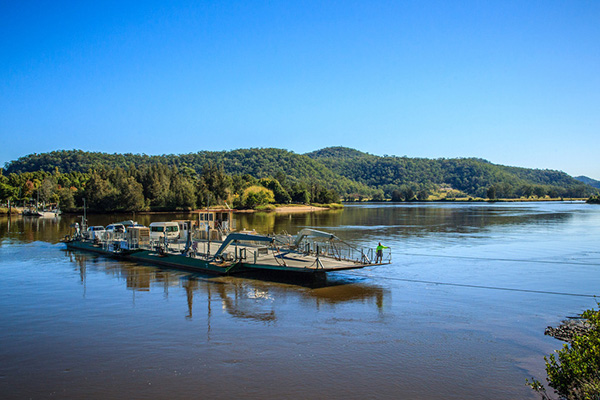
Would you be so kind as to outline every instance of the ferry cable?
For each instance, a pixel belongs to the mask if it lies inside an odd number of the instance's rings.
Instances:
[[[489,286],[469,284],[452,283],[422,280],[414,279],[379,276],[376,276],[365,274],[354,273],[346,271],[343,274],[361,277],[367,277],[372,279],[381,278],[383,279],[399,281],[415,283],[430,284],[448,286],[462,287],[482,289],[495,290],[519,292],[541,294],[560,295],[577,297],[598,298],[597,295],[584,294],[576,293],[560,292],[526,289],[510,288]]]
[[[408,253],[401,253],[404,255],[426,257],[450,258],[471,260],[488,261],[514,262],[535,263],[570,265],[597,266],[599,266],[600,264],[596,263],[576,262],[569,261],[561,262],[563,261],[540,260],[515,259],[499,258],[489,258],[481,257],[463,256],[441,255],[430,254]]]

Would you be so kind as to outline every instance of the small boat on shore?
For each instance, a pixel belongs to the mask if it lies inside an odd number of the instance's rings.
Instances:
[[[55,203],[47,205],[44,201],[42,204],[41,210],[39,206],[40,202],[39,197],[39,190],[38,192],[37,199],[35,203],[35,207],[32,207],[30,203],[29,207],[24,207],[22,213],[23,216],[35,217],[48,218],[56,218],[60,216],[61,212],[58,203]]]
[[[48,218],[54,218],[58,217],[61,213],[60,209],[48,210],[28,209],[24,209],[22,213],[23,216],[35,217]]]
[[[179,269],[183,269],[220,275],[228,275],[252,271],[275,271],[280,273],[307,274],[315,276],[324,276],[328,272],[357,269],[375,265],[388,264],[392,261],[390,252],[384,262],[375,263],[373,250],[363,250],[342,241],[333,234],[312,229],[304,229],[294,236],[288,235],[260,235],[253,232],[223,232],[224,221],[210,216],[205,219],[199,218],[199,222],[185,221],[151,224],[152,230],[146,227],[134,226],[127,228],[126,232],[109,231],[97,232],[93,237],[85,231],[77,231],[74,235],[63,240],[67,249],[88,251],[116,258]]]

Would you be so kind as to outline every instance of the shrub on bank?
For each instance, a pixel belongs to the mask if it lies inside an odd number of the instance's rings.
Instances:
[[[578,399],[585,400],[600,399],[600,311],[591,309],[585,311],[581,316],[590,323],[590,328],[583,334],[574,337],[570,345],[566,344],[554,354],[544,358],[546,362],[547,381],[549,386],[553,388],[560,399]],[[545,387],[535,378],[531,382],[527,381],[528,385],[545,399],[551,399],[547,393]]]
[[[243,191],[242,195],[237,197],[234,201],[234,208],[241,209],[253,209],[257,210],[261,207],[265,207],[275,201],[273,191],[262,186],[254,185],[247,188]]]
[[[600,204],[600,195],[592,195],[586,202],[590,204]]]

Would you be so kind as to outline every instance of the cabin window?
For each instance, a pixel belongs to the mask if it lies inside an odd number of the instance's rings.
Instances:
[[[178,226],[167,226],[166,228],[166,232],[178,232],[179,230]]]
[[[153,226],[152,228],[151,226],[151,231],[154,232],[162,232],[164,231],[164,227],[160,226]]]

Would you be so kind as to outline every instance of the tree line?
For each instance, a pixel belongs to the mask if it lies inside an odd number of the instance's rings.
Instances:
[[[271,177],[276,178],[284,176],[289,184],[304,184],[308,186],[321,185],[342,194],[349,192],[355,192],[370,195],[374,189],[335,173],[317,161],[309,157],[285,150],[267,148],[269,149],[241,149],[230,151],[211,152],[207,151],[178,155],[163,155],[151,156],[143,154],[111,154],[95,152],[84,152],[80,150],[64,150],[38,154],[31,154],[10,162],[6,164],[5,174],[42,171],[52,172],[56,169],[62,173],[79,172],[84,173],[105,168],[113,169],[119,167],[124,169],[145,167],[151,165],[164,165],[181,169],[189,168],[201,175],[205,165],[217,165],[223,168],[225,173],[232,176],[239,176],[249,175],[258,179]]]
[[[83,197],[98,210],[157,210],[190,209],[220,202],[239,208],[251,208],[272,203],[330,203],[339,201],[373,200],[412,201],[430,199],[434,195],[446,198],[459,197],[501,198],[584,197],[597,193],[597,189],[579,181],[560,171],[532,169],[497,165],[478,158],[432,159],[374,155],[343,147],[331,147],[306,154],[299,154],[281,149],[244,149],[216,152],[203,151],[179,155],[113,154],[67,150],[28,155],[7,163],[0,177],[0,200],[22,200],[39,195],[45,202],[58,202],[64,207],[81,207]]]
[[[230,205],[238,209],[255,208],[273,203],[281,204],[298,203],[321,203],[326,204],[339,202],[340,198],[336,191],[315,182],[288,182],[284,174],[258,179],[248,174],[240,175],[226,174],[222,166],[210,163],[205,164],[200,173],[189,167],[180,167],[157,163],[138,167],[116,168],[101,167],[85,173],[81,172],[61,173],[57,168],[52,172],[43,171],[3,174],[0,169],[0,199],[9,199],[15,203],[29,203],[38,198],[44,203],[57,203],[64,211],[74,210],[83,206],[85,198],[87,208],[92,211],[104,212],[133,211],[190,210],[213,205]]]
[[[375,197],[390,199],[394,201],[406,201],[426,199],[429,193],[438,192],[444,189],[452,189],[453,195],[464,197],[497,198],[528,198],[534,196],[540,198],[548,196],[553,198],[566,197],[587,197],[597,192],[595,188],[581,182],[561,171],[534,169],[496,165],[484,160],[475,158],[431,159],[390,156],[380,157],[341,147],[333,147],[309,153],[308,156],[320,162],[335,172],[376,189]]]

